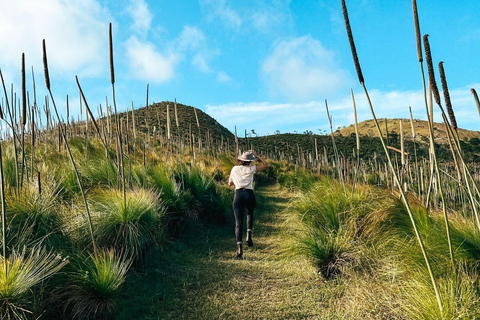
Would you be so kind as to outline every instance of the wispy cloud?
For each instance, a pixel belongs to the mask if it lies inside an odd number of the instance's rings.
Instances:
[[[242,20],[239,13],[231,7],[227,5],[226,0],[200,0],[200,4],[207,9],[207,16],[209,20],[219,19],[221,22],[228,27],[236,29],[240,28],[242,25]]]
[[[151,27],[151,23],[153,18],[153,16],[148,7],[147,3],[143,0],[131,0],[127,8],[127,12],[131,15],[132,21],[131,28],[134,33],[144,36],[146,36]]]
[[[290,40],[285,40],[277,44],[270,55],[264,61],[261,68],[263,80],[271,95],[278,96],[294,101],[306,101],[315,98],[336,93],[338,89],[347,87],[352,78],[346,70],[340,68],[337,64],[334,53],[323,47],[319,41],[309,36],[304,36]]]
[[[197,68],[200,71],[204,73],[209,73],[213,72],[209,62],[220,53],[215,49],[211,49],[208,47],[206,38],[203,32],[198,28],[194,26],[190,26],[186,25],[183,29],[176,41],[174,47],[183,55],[191,57],[191,64]]]
[[[233,80],[225,71],[221,71],[217,73],[217,81],[220,83],[225,83],[233,81]]]
[[[183,29],[177,40],[179,50],[197,49],[202,46],[205,42],[205,36],[203,32],[195,26],[191,26],[187,25]]]
[[[205,105],[205,111],[233,132],[235,125],[240,132],[254,130],[260,135],[271,134],[282,127],[284,131],[302,133],[309,130],[319,134],[319,129],[329,131],[328,121],[324,101],[313,101],[302,103],[287,103],[275,104],[268,102],[231,103],[222,105]],[[409,118],[409,106],[411,106],[414,119],[426,119],[423,91],[411,91],[401,92],[397,91],[387,92],[376,90],[370,90],[370,95],[377,118]],[[460,127],[472,130],[478,130],[478,118],[471,118],[472,110],[476,107],[469,91],[471,87],[480,87],[480,83],[467,87],[455,89],[450,92],[457,120]],[[328,102],[329,109],[333,124],[333,129],[353,124],[353,110],[351,98],[348,94]],[[364,94],[357,94],[355,97],[359,121],[370,120],[372,116]],[[440,122],[441,118],[438,108],[435,108],[435,121]]]
[[[286,27],[289,28],[294,24],[291,15],[289,5],[290,1],[278,0],[270,0],[268,1],[258,1],[254,7],[246,12],[246,20],[250,21],[253,28],[260,33],[275,33]]]
[[[234,31],[243,33],[253,31],[263,34],[273,33],[277,34],[282,29],[287,28],[291,28],[293,24],[289,5],[291,1],[287,0],[258,0],[254,2],[219,0],[200,0],[200,4],[206,14],[207,21],[218,21],[227,28]]]
[[[150,82],[162,83],[171,80],[175,75],[175,68],[179,61],[179,59],[177,55],[173,53],[160,53],[153,44],[149,42],[142,42],[132,35],[126,43],[126,52],[129,64],[131,74],[137,79]]]

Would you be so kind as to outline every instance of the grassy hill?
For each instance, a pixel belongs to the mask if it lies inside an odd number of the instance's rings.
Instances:
[[[200,134],[203,139],[208,136],[214,141],[229,140],[232,147],[234,143],[234,134],[213,118],[201,110],[181,103],[176,103],[177,112],[175,116],[174,102],[164,101],[159,103],[155,103],[146,108],[135,109],[136,129],[142,132],[153,132],[154,126],[156,131],[166,132],[167,124],[167,105],[169,109],[172,136],[188,137],[190,132],[196,135]],[[239,149],[244,150],[254,148],[260,152],[271,155],[281,155],[285,158],[294,158],[303,153],[315,156],[315,139],[319,154],[326,154],[333,156],[333,143],[330,135],[300,134],[287,133],[266,136],[250,137],[239,137]],[[414,147],[410,119],[379,119],[384,138],[388,129],[388,144],[393,147],[400,148],[400,120],[403,125],[406,152],[413,154]],[[359,127],[361,147],[360,154],[365,160],[374,156],[383,156],[383,152],[373,119],[359,123]],[[334,132],[335,142],[340,154],[346,157],[352,157],[356,145],[354,124]],[[458,132],[462,141],[463,149],[467,154],[466,158],[470,161],[480,160],[480,132],[458,128]],[[428,156],[428,123],[422,120],[414,119],[413,123],[416,136],[417,152],[419,156]],[[434,123],[434,134],[437,152],[440,159],[450,160],[446,131],[442,123]],[[118,115],[126,121],[126,112]],[[128,115],[131,120],[131,110]],[[178,130],[177,128],[176,119],[178,119]],[[197,128],[197,116],[199,125]]]
[[[400,121],[402,121],[405,140],[413,140],[413,135],[412,133],[410,119],[379,119],[379,123],[384,134],[385,134],[387,127],[389,133],[394,132],[400,135]],[[423,120],[413,119],[413,125],[417,141],[428,141],[429,134],[428,130],[428,122]],[[378,137],[377,129],[373,120],[367,120],[359,123],[359,132],[361,136]],[[447,138],[447,134],[443,123],[434,123],[433,129],[435,141],[440,144],[448,143]],[[458,132],[461,140],[467,141],[473,138],[480,138],[480,132],[458,128]],[[353,124],[335,132],[337,135],[348,136],[355,133],[355,128]]]
[[[165,133],[167,126],[167,107],[168,105],[172,134],[177,136],[177,126],[176,119],[178,119],[178,131],[181,136],[187,136],[190,131],[194,134],[198,134],[199,130],[203,137],[209,132],[210,136],[219,139],[222,137],[229,139],[233,139],[234,135],[227,129],[206,113],[197,108],[179,103],[176,103],[176,118],[175,111],[175,102],[165,101],[156,103],[145,107],[134,110],[137,129],[143,132],[147,132],[148,128],[152,133],[154,126],[157,130],[161,129]],[[127,113],[122,113],[118,115],[126,121]],[[131,111],[129,111],[128,115],[131,120]],[[197,126],[197,116],[199,126]]]

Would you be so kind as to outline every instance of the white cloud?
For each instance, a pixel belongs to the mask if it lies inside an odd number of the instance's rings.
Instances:
[[[323,47],[320,42],[314,39],[310,36],[305,36],[287,41],[283,41],[277,44],[270,56],[267,57],[263,63],[261,69],[263,79],[270,93],[274,96],[280,96],[293,101],[307,101],[313,98],[328,95],[330,96],[341,88],[347,87],[351,81],[351,77],[348,72],[338,67],[336,62],[334,53]]]
[[[178,48],[181,50],[196,49],[204,45],[205,41],[205,36],[201,30],[194,26],[190,26],[186,25],[183,29],[177,41],[178,43]]]
[[[207,8],[208,12],[208,16],[210,20],[218,19],[228,27],[236,29],[240,28],[242,25],[242,20],[239,13],[226,4],[226,0],[200,0],[201,5]]]
[[[289,5],[290,1],[277,0],[273,1],[269,0],[270,1],[258,1],[254,7],[246,12],[245,19],[249,21],[255,30],[261,33],[267,33],[271,32],[278,33],[279,29],[286,27],[293,27],[293,22],[291,16]]]
[[[178,55],[171,53],[167,54],[163,54],[157,51],[157,50],[153,44],[148,42],[141,42],[133,35],[126,43],[127,56],[129,63],[130,70],[134,77],[140,80],[161,83],[171,80],[175,75],[175,68],[179,61]]]
[[[207,61],[208,58],[202,53],[198,53],[194,55],[192,59],[192,64],[199,70],[204,73],[210,73],[211,71],[211,69]]]
[[[215,56],[219,54],[219,51],[208,48],[206,38],[204,34],[201,30],[194,26],[184,26],[183,30],[175,42],[175,49],[180,53],[189,57],[191,56],[191,64],[197,68],[200,71],[204,73],[211,73],[212,69],[210,65],[210,60]]]
[[[143,0],[131,0],[130,4],[127,9],[128,12],[131,16],[133,21],[132,22],[131,28],[135,33],[139,34],[146,35],[150,29],[153,16],[148,7],[147,3]]]
[[[220,83],[225,83],[233,81],[231,77],[224,71],[221,71],[217,73],[217,81]]]
[[[108,66],[105,62],[108,58],[108,21],[111,21],[110,13],[94,0],[74,1],[47,0],[41,1],[20,0],[14,1],[2,0],[1,5],[4,16],[0,20],[0,43],[3,43],[0,64],[3,69],[13,68],[20,69],[20,60],[22,52],[26,53],[26,66],[33,65],[39,70],[42,66],[42,39],[46,40],[48,58],[51,77],[68,74],[75,72],[85,76],[97,75],[104,72]],[[106,52],[106,56],[101,55]]]
[[[284,103],[276,104],[267,102],[231,103],[220,105],[205,105],[206,112],[233,132],[235,125],[238,132],[249,131],[253,128],[259,135],[272,134],[277,130],[283,133],[296,131],[303,134],[307,129],[319,134],[318,129],[330,131],[325,106],[325,101],[313,101],[302,103]],[[423,91],[391,92],[385,92],[372,89],[369,93],[377,119],[386,118],[409,118],[409,106],[411,106],[414,119],[426,119]],[[480,84],[474,84],[467,87],[455,89],[450,91],[453,107],[459,127],[472,130],[478,130],[478,116],[473,98],[469,89],[473,87],[480,88]],[[332,123],[334,131],[338,126],[347,126],[353,123],[353,106],[349,92],[341,98],[328,102],[329,112],[332,118]],[[355,94],[357,108],[358,120],[362,121],[372,119],[372,115],[364,93],[362,91]],[[434,119],[437,123],[442,121],[439,109],[435,105],[434,112]]]
[[[254,128],[258,134],[262,135],[275,132],[277,130],[284,132],[303,131],[311,128],[313,123],[319,128],[324,115],[324,106],[322,110],[322,102],[314,102],[294,104],[290,103],[273,104],[268,102],[232,103],[217,106],[211,105],[206,106],[206,112],[227,128],[233,132],[235,125],[238,132],[249,131]]]

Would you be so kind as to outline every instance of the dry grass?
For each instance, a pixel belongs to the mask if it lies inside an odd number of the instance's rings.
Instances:
[[[423,137],[428,138],[429,134],[428,123],[422,120],[413,119],[413,126],[416,133],[416,140],[421,142]],[[361,136],[365,136],[374,137],[378,136],[375,125],[374,120],[367,120],[359,123],[359,132]],[[434,123],[433,127],[435,142],[441,144],[448,144],[447,135],[443,123]],[[480,132],[458,128],[459,136],[461,140],[468,140],[472,138],[480,138]],[[393,132],[400,133],[399,122],[400,119],[387,119],[388,131]],[[336,132],[338,134],[345,136],[349,136],[355,133],[355,128],[353,124]],[[405,140],[413,140],[412,134],[405,129]],[[385,119],[380,119],[381,124],[385,126]],[[410,119],[402,119],[406,122]]]

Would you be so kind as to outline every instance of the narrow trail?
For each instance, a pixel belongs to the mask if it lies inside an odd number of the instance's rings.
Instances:
[[[137,295],[137,302],[130,306],[124,305],[123,308],[134,308],[124,318],[132,317],[132,311],[136,319],[324,319],[318,315],[320,290],[319,278],[309,263],[302,258],[287,254],[292,242],[289,238],[289,225],[285,223],[288,213],[284,210],[291,199],[291,195],[276,184],[257,188],[257,206],[254,217],[254,248],[244,247],[244,260],[235,260],[236,245],[234,238],[233,216],[225,227],[212,226],[210,230],[204,228],[191,231],[170,249],[164,252],[159,260],[154,263],[154,270],[138,278],[139,283],[128,294]]]

